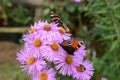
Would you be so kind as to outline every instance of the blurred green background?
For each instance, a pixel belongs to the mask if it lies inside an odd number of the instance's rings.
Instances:
[[[110,80],[120,80],[120,28],[120,0],[83,0],[80,2],[76,2],[69,0],[34,0],[32,3],[32,0],[0,0],[0,80],[30,80],[29,76],[25,75],[21,70],[19,66],[21,65],[16,61],[16,52],[23,47],[23,42],[21,39],[22,34],[26,32],[20,32],[24,30],[24,26],[25,27],[26,31],[28,27],[36,21],[41,20],[46,20],[50,21],[50,14],[49,16],[50,11],[55,11],[55,13],[59,15],[63,21],[70,29],[73,36],[79,40],[85,40],[86,47],[87,51],[87,55],[86,57],[91,60],[94,66],[95,70],[94,76],[93,76],[91,80],[100,80],[102,76],[103,77],[107,77]],[[16,29],[17,27],[18,32],[12,29]],[[9,30],[13,30],[13,31],[12,32]]]

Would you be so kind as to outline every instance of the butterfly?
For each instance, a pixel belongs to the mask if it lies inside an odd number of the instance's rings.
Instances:
[[[70,40],[65,40],[60,44],[65,51],[69,54],[72,55],[74,55],[74,52],[78,50],[83,44],[84,46],[84,41],[82,39],[81,41],[74,39],[68,39]]]
[[[64,28],[66,32],[70,32],[69,28],[65,25],[59,16],[57,15],[52,11],[50,14],[51,20],[53,22],[59,25],[57,26],[60,27]]]

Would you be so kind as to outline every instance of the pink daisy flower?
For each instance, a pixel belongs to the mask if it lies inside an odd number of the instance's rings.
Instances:
[[[60,71],[59,72],[63,75],[69,75],[69,76],[73,74],[76,69],[76,66],[79,66],[80,62],[83,58],[77,54],[72,55],[68,55],[65,51],[64,54],[65,55],[59,55],[58,59],[55,63],[56,65],[56,69]]]
[[[53,23],[49,24],[48,22],[44,22],[44,24],[41,24],[40,20],[38,23],[39,26],[38,31],[39,29],[39,33],[43,33],[41,34],[42,38],[43,39],[47,41],[51,41],[55,39],[54,36],[56,35],[55,32],[56,32],[58,27],[57,26],[56,24],[51,24]]]
[[[38,32],[40,31],[37,29],[41,27],[39,26],[40,24],[42,26],[46,23],[43,21],[39,21],[39,24],[38,26],[38,23],[35,23],[33,26],[32,24],[27,33],[28,34],[23,35],[23,40],[26,41],[29,36],[30,38],[30,35],[35,34],[40,34]]]
[[[43,46],[45,46],[45,40],[44,42],[41,38],[41,34],[39,34],[35,33],[37,34],[32,34],[28,37],[26,38],[25,45],[26,48],[33,53],[38,57],[41,57],[42,55],[41,51],[42,53],[43,51],[42,52],[43,48],[42,50]],[[26,34],[26,36],[27,36],[27,35]]]
[[[72,34],[66,33],[66,32],[64,28],[60,27],[59,27],[57,32],[55,34],[57,35],[53,37],[57,38],[56,39],[58,43],[60,43],[64,41],[62,40],[66,40],[70,39],[71,35]]]
[[[80,61],[80,63],[78,67],[77,65],[75,72],[74,70],[74,74],[73,77],[77,79],[78,80],[90,80],[91,76],[93,76],[93,72],[94,74],[93,69],[94,71],[93,66],[90,62],[91,61],[85,60],[87,61]]]
[[[33,26],[32,24],[28,31],[30,33],[28,34],[33,34],[38,31],[38,26],[36,22]]]
[[[82,45],[78,50],[74,52],[74,54],[78,54],[78,55],[83,57],[86,56],[86,52],[85,47],[86,49],[85,45]]]
[[[104,77],[102,77],[101,80],[108,80],[108,78]]]
[[[38,21],[37,26],[38,24],[39,29],[38,27],[39,31],[41,30],[44,31],[48,32],[46,31],[56,31],[58,27],[57,28],[57,24],[52,23],[48,23],[47,21],[42,22],[44,21]]]
[[[29,73],[27,74],[33,74],[37,71],[41,70],[42,68],[46,66],[46,64],[44,60],[41,59],[43,58],[38,58],[32,53],[31,52],[31,51],[26,50],[28,49],[25,49],[21,50],[21,51],[17,53],[17,60],[23,65],[21,67],[24,69],[22,70]]]
[[[23,35],[22,38],[23,41],[26,42],[30,36],[30,35],[31,34],[27,33]]]
[[[47,60],[51,62],[57,61],[56,60],[58,55],[63,54],[63,50],[61,46],[57,43],[56,42],[52,42],[49,44],[46,45],[48,46],[44,46],[43,51],[43,57]]]
[[[73,0],[71,1],[78,2],[82,2],[82,0]]]
[[[44,25],[43,23],[42,25],[40,20],[38,23],[39,28],[38,29],[41,34],[42,32],[42,38],[47,41],[49,42],[54,41],[60,43],[64,40],[70,39],[71,34],[65,33],[65,30],[62,28],[60,28],[56,25],[58,24],[52,23],[44,22]]]
[[[46,68],[38,72],[37,73],[37,74],[33,76],[32,80],[56,80],[55,76],[57,75],[55,75],[56,73],[53,68]]]

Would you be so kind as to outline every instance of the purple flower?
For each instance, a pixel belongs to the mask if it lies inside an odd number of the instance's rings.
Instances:
[[[102,77],[101,80],[108,80],[108,78],[104,77]]]
[[[61,28],[58,27],[58,24],[52,23],[50,23],[46,22],[48,21],[44,22],[44,25],[43,23],[42,25],[40,20],[37,25],[40,27],[38,29],[41,34],[42,32],[42,38],[47,41],[49,42],[50,41],[54,41],[60,43],[64,40],[70,39],[71,34],[65,33],[65,30]]]
[[[23,39],[25,42],[29,40],[27,39],[31,37],[31,35],[35,34],[39,35],[37,34],[41,34],[40,37],[42,35],[40,31],[39,33],[39,28],[40,28],[45,25],[46,22],[42,21],[39,21],[39,26],[38,23],[35,23],[33,26],[32,24],[27,33],[28,34],[23,35]]]
[[[24,35],[23,36],[23,40],[26,42],[29,37],[33,34],[35,34],[40,35],[42,40],[44,40],[44,43],[46,40],[46,43],[53,42],[54,41],[58,43],[64,42],[62,41],[65,40],[70,39],[71,34],[66,33],[64,29],[60,27],[60,28],[56,25],[58,24],[53,23],[49,23],[46,21],[47,22],[39,21],[40,22],[36,23],[32,26],[31,27],[28,32],[30,32]]]
[[[28,36],[29,35],[25,35],[27,36],[25,43],[25,48],[26,48],[38,57],[42,57],[42,53],[41,53],[43,49],[42,49],[45,45],[45,40],[41,39],[41,34],[39,34],[35,33],[37,34],[32,34]]]
[[[43,22],[44,21],[38,21],[37,26],[38,24],[38,30],[41,31],[46,31],[47,32],[52,31],[56,31],[58,27],[57,28],[57,24],[53,23],[48,23],[47,21]]]
[[[53,68],[46,68],[38,72],[37,73],[37,74],[33,76],[32,80],[56,80],[55,75],[56,73]]]
[[[39,26],[40,25],[42,26],[43,25],[46,23],[42,21],[40,21],[39,20],[39,25],[38,24],[38,23],[34,23],[34,25],[31,25],[27,33],[28,34],[23,35],[23,40],[26,41],[28,37],[29,37],[33,34],[38,34],[39,30],[37,29],[41,26]]]
[[[42,38],[48,42],[54,41],[58,43],[60,43],[64,40],[70,39],[71,34],[65,33],[65,31],[57,26],[58,25],[54,23],[50,23],[50,24],[46,22],[44,25],[44,27],[43,25],[40,29],[39,27],[39,32],[43,33],[42,34]],[[38,24],[39,26],[39,23]]]
[[[85,45],[82,45],[78,50],[74,52],[74,54],[78,54],[78,55],[83,57],[86,56],[86,52],[85,47],[86,49]]]
[[[36,22],[33,26],[32,24],[28,31],[30,33],[28,34],[33,34],[37,32],[39,27]],[[41,24],[44,24],[42,21]]]
[[[78,80],[90,80],[91,76],[93,76],[94,71],[93,73],[94,68],[93,70],[93,65],[87,60],[85,61],[80,61],[80,63],[78,67],[77,65],[74,75],[72,76]]]
[[[57,38],[56,39],[56,42],[60,43],[64,41],[62,40],[66,40],[70,39],[71,34],[70,33],[66,33],[65,29],[61,27],[59,27],[57,32],[55,34],[57,35],[53,37]]]
[[[57,24],[50,23],[50,25],[48,22],[44,22],[44,24],[41,24],[40,20],[38,23],[39,28],[38,29],[40,34],[41,32],[41,37],[42,39],[48,41],[46,42],[50,42],[54,40],[55,42],[56,39],[56,35],[57,37],[56,33],[57,29],[58,29]],[[54,36],[55,36],[55,37],[54,38]]]
[[[76,72],[76,66],[79,66],[80,62],[83,58],[84,57],[82,57],[77,54],[72,55],[68,55],[65,51],[64,54],[65,55],[59,55],[58,59],[55,63],[56,65],[56,69],[61,71],[58,71],[63,75],[69,75],[69,76],[73,74],[74,72],[75,70]]]
[[[71,1],[77,2],[81,2],[83,0],[73,0]]]
[[[41,59],[43,58],[38,58],[32,53],[30,53],[32,52],[27,50],[27,49],[22,49],[21,51],[17,53],[17,60],[23,65],[21,67],[24,69],[22,70],[29,73],[27,74],[33,74],[38,71],[42,69],[42,68],[46,66],[46,64],[44,60]]]
[[[22,39],[25,43],[27,41],[30,36],[30,34],[26,33],[28,34],[24,34],[22,37]]]
[[[51,62],[53,62],[57,60],[57,56],[61,54],[63,54],[63,50],[61,46],[55,42],[53,42],[51,43],[46,46],[44,46],[43,51],[43,57],[47,60]]]

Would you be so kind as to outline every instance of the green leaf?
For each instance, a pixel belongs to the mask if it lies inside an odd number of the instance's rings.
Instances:
[[[7,14],[3,12],[2,17],[2,18],[6,20],[8,18]]]
[[[78,6],[78,11],[81,12],[83,11],[83,6]]]
[[[100,39],[101,41],[104,40],[109,40],[114,38],[118,35],[114,34],[110,34],[105,36],[104,36]]]
[[[48,9],[47,7],[43,12],[44,15],[48,15],[50,11],[49,7]]]
[[[112,9],[117,10],[115,9],[120,8],[120,3],[115,4],[112,8]]]
[[[50,4],[49,8],[52,9],[56,8],[55,7],[55,5],[54,4]]]
[[[104,14],[108,13],[108,9],[106,8],[102,8],[98,10],[94,13],[100,14]]]
[[[119,21],[120,19],[120,15],[115,14],[115,16]]]
[[[89,9],[93,11],[95,9],[99,7],[103,7],[104,3],[103,1],[99,2],[98,1],[94,1],[94,3],[92,4],[89,3],[88,5]]]
[[[11,2],[7,2],[7,6],[10,7],[12,7],[12,3]]]
[[[103,1],[99,1],[98,3],[98,1],[94,1],[94,3],[90,5],[93,7],[99,7],[104,5],[104,2]]]
[[[26,24],[31,20],[33,19],[30,17],[28,17],[24,20],[24,24]]]
[[[104,64],[105,66],[105,62],[104,61],[97,58],[93,58],[92,61],[95,68],[95,70],[99,71],[98,72],[102,70],[103,66]]]
[[[119,4],[119,8],[118,5],[116,9],[114,9],[114,15],[116,19],[120,20],[120,3],[117,3]],[[117,5],[118,4],[116,4],[116,5]]]
[[[116,51],[116,49],[119,45],[119,40],[114,40],[116,41],[113,41],[110,48],[108,52],[113,52],[115,49]]]
[[[114,30],[114,28],[113,27],[109,27],[105,25],[101,25],[97,24],[96,27],[104,30]]]

